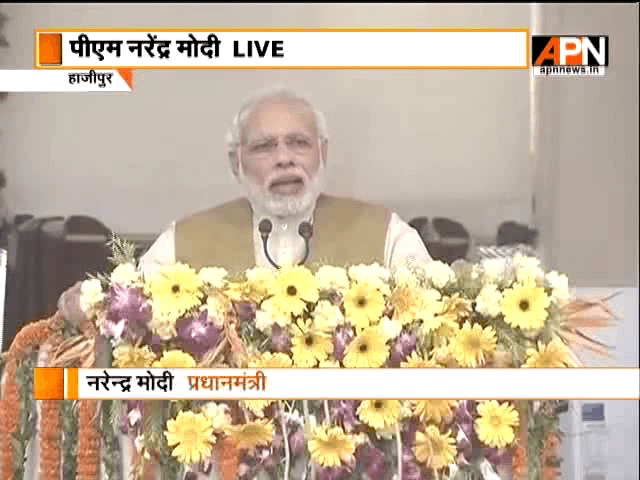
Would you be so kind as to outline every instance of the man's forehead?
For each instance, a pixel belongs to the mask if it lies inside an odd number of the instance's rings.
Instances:
[[[265,99],[255,106],[247,119],[244,133],[245,137],[267,136],[280,134],[293,133],[305,133],[309,135],[317,135],[317,130],[315,120],[312,110],[303,100],[283,97],[275,97]]]

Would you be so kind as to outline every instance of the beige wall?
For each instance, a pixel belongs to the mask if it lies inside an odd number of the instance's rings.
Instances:
[[[547,78],[539,80],[540,102],[540,122],[539,155],[541,166],[537,189],[540,209],[541,227],[547,262],[554,267],[566,272],[582,286],[638,286],[638,4],[554,5],[542,7],[542,31],[546,33],[602,33],[610,35],[610,67],[607,79],[579,79]]]
[[[310,94],[327,116],[331,138],[329,152],[330,190],[390,205],[408,220],[417,215],[452,215],[460,219],[475,233],[493,236],[500,217],[494,210],[506,206],[528,218],[527,164],[527,71],[140,71],[135,73],[135,92],[129,95],[47,94],[15,94],[0,108],[10,115],[0,143],[1,162],[9,174],[8,202],[13,211],[64,214],[89,212],[120,232],[159,232],[174,217],[233,198],[240,193],[223,158],[223,137],[229,119],[246,95],[255,90],[280,82]],[[33,29],[62,27],[165,27],[180,28],[287,27],[362,28],[527,27],[527,5],[502,6],[464,5],[214,5],[99,5],[9,4],[2,8],[11,16],[6,28],[13,47],[3,53],[3,64],[30,69],[33,62]]]
[[[418,215],[445,215],[460,219],[476,236],[495,236],[497,224],[506,219],[529,221],[532,188],[537,192],[538,218],[548,265],[570,273],[574,282],[582,286],[637,285],[638,247],[638,77],[637,5],[547,5],[542,5],[543,33],[608,33],[611,37],[611,72],[608,79],[544,79],[539,81],[540,130],[536,151],[541,166],[535,176],[529,158],[529,71],[138,71],[135,75],[135,91],[131,94],[13,94],[0,107],[0,167],[6,168],[9,182],[5,195],[12,213],[92,214],[118,232],[157,233],[177,216],[236,197],[240,193],[223,158],[223,134],[239,102],[251,91],[277,83],[287,84],[311,96],[328,117],[330,135],[330,192],[349,194],[395,208],[406,220]],[[10,17],[5,31],[12,48],[0,51],[0,66],[30,69],[33,61],[33,29],[63,27],[238,28],[242,27],[409,28],[524,28],[530,26],[528,4],[428,5],[410,4],[340,5],[156,5],[6,4],[2,8]]]

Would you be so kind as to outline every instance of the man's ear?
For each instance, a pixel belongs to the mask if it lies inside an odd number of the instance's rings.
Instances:
[[[239,157],[236,152],[228,152],[228,157],[233,175],[237,179],[239,179]]]
[[[328,140],[323,138],[320,142],[320,149],[321,157],[322,161],[326,164],[328,156]]]

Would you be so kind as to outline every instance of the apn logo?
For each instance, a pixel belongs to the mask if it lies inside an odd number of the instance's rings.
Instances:
[[[608,67],[609,55],[609,36],[601,36],[575,35],[571,36],[564,35],[562,36],[532,36],[532,43],[531,47],[533,68],[535,75],[604,76]]]

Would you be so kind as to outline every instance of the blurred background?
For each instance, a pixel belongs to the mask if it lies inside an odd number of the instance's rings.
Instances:
[[[565,272],[579,292],[620,293],[612,303],[622,322],[602,335],[617,346],[611,359],[588,358],[589,365],[638,366],[638,4],[243,4],[2,4],[0,68],[32,68],[34,28],[364,28],[530,28],[533,34],[609,34],[610,64],[607,78],[531,78],[531,71],[483,70],[136,71],[132,94],[9,94],[0,104],[0,210],[3,248],[7,249],[7,287],[3,343],[5,350],[19,325],[52,312],[60,292],[87,272],[101,269],[106,263],[104,241],[110,230],[139,243],[141,253],[175,218],[233,199],[240,194],[224,156],[224,134],[239,105],[251,92],[275,85],[286,85],[309,97],[327,117],[329,130],[329,193],[349,195],[393,208],[419,231],[433,257],[447,261],[497,256],[516,248],[538,256],[547,268]],[[607,402],[610,478],[638,479],[638,402]],[[577,441],[567,443],[566,478],[583,480],[589,474]],[[563,421],[579,440],[583,427],[580,403],[573,402]]]

